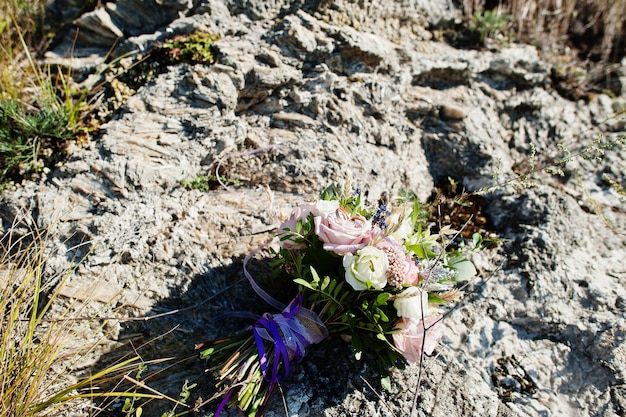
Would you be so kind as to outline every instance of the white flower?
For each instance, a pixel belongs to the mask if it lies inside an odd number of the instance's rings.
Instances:
[[[388,267],[388,261],[387,256],[383,251],[372,246],[367,246],[358,250],[354,254],[350,253],[346,253],[343,258],[343,265],[345,269],[345,277],[347,282],[357,291],[363,290],[371,288],[378,289],[384,288],[387,283],[386,274]]]
[[[339,201],[335,200],[320,200],[315,203],[315,209],[311,212],[313,212],[314,216],[324,216],[334,212],[339,209],[340,205],[339,206]]]
[[[399,223],[400,219],[400,215],[395,214],[391,216],[390,224],[398,224],[397,228],[389,235],[396,241],[401,243],[405,241],[413,232],[413,224],[411,216],[405,216],[401,223]]]
[[[399,317],[409,318],[415,320],[422,320],[422,318],[428,314],[428,293],[415,286],[410,286],[400,293],[394,301],[394,307],[396,310]]]

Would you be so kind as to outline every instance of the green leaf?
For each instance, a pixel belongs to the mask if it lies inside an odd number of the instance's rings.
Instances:
[[[385,322],[385,323],[389,322],[389,318],[388,317],[383,310],[379,309],[377,309],[377,313],[379,314],[381,321]]]
[[[313,281],[314,282],[317,284],[316,287],[319,287],[319,284],[320,278],[316,270],[312,267],[310,267],[310,269]]]
[[[468,280],[477,274],[477,271],[475,267],[472,262],[463,257],[453,257],[448,260],[448,266],[453,269],[457,272],[456,281],[464,281]]]
[[[122,412],[123,412],[127,413],[132,411],[133,407],[132,403],[130,398],[126,398],[122,407]]]
[[[337,284],[337,281],[333,279],[328,287],[328,293],[334,296],[335,296],[335,293],[332,291],[334,291]]]
[[[482,235],[478,233],[474,233],[472,236],[474,247],[475,248],[480,248],[483,242],[483,240]]]
[[[377,306],[385,305],[390,296],[390,294],[388,293],[381,293],[377,296],[375,304]]]
[[[314,290],[316,289],[306,280],[299,278],[297,278],[293,280],[295,283],[303,286],[309,289]]]
[[[204,350],[200,353],[200,357],[203,359],[204,359],[211,355],[216,350],[214,349],[216,348],[212,347],[205,350]]]
[[[385,376],[380,379],[380,383],[383,389],[387,390],[386,391],[391,393],[391,380],[389,375]]]
[[[329,276],[325,276],[320,288],[321,288],[322,292],[323,291],[329,286],[330,282],[330,278]]]
[[[435,293],[429,293],[428,296],[428,302],[429,304],[433,303],[434,304],[445,305],[448,303],[445,301]]]

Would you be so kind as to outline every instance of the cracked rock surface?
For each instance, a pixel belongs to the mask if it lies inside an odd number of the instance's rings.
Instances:
[[[392,195],[406,188],[425,201],[436,185],[453,177],[469,192],[492,186],[496,172],[499,186],[485,197],[489,230],[504,240],[497,249],[475,253],[473,258],[484,279],[472,287],[464,302],[445,320],[446,333],[434,356],[426,361],[420,387],[418,367],[392,373],[391,393],[380,388],[373,363],[354,360],[348,344],[336,339],[313,348],[283,386],[289,416],[406,416],[413,410],[417,416],[623,416],[626,412],[626,203],[608,184],[606,175],[626,187],[626,149],[613,149],[601,160],[574,160],[561,178],[540,171],[533,176],[534,188],[520,188],[509,182],[530,168],[560,157],[559,143],[576,153],[600,135],[608,141],[626,133],[624,118],[612,118],[626,98],[597,94],[587,102],[564,99],[551,84],[549,66],[532,46],[513,44],[494,49],[459,49],[438,40],[437,33],[463,16],[455,1],[415,0],[391,3],[387,8],[374,1],[117,0],[74,20],[82,35],[74,49],[87,74],[101,62],[115,42],[114,54],[142,54],[175,35],[201,31],[219,34],[216,64],[170,64],[127,97],[88,148],[79,151],[40,182],[31,182],[1,196],[0,207],[5,232],[45,226],[53,230],[47,272],[49,280],[80,260],[63,294],[66,299],[81,299],[89,310],[132,317],[191,307],[212,296],[208,303],[154,321],[113,323],[93,329],[88,338],[104,337],[100,350],[76,365],[77,371],[96,370],[149,339],[166,334],[141,352],[145,360],[177,354],[189,357],[166,376],[147,383],[175,398],[185,379],[199,383],[191,395],[209,398],[212,384],[192,346],[225,330],[209,320],[227,310],[268,308],[243,282],[219,293],[241,279],[242,257],[264,242],[297,203],[314,199],[326,185],[349,178],[374,202],[384,193]],[[180,182],[217,171],[235,182],[203,192],[184,188]],[[265,415],[272,417],[286,415],[278,394]],[[63,63],[67,45],[61,41],[47,58]],[[160,415],[160,405],[146,405],[149,415]],[[82,415],[82,409],[68,411],[68,415]]]

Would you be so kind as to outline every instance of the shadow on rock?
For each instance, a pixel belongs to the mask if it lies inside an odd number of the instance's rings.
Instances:
[[[241,331],[253,324],[251,319],[241,319],[228,314],[234,312],[249,312],[260,315],[266,312],[275,312],[253,290],[243,275],[243,259],[237,257],[230,265],[208,269],[205,273],[196,276],[186,288],[172,288],[169,297],[158,302],[142,318],[122,322],[118,338],[119,347],[103,355],[92,369],[94,373],[138,355],[143,366],[128,372],[108,385],[103,385],[101,391],[125,391],[138,394],[127,398],[107,398],[98,404],[104,416],[129,416],[129,407],[142,408],[143,415],[160,416],[172,411],[177,413],[190,409],[189,415],[202,415],[213,412],[219,401],[206,402],[215,392],[213,376],[207,372],[205,363],[194,348],[195,344]],[[367,389],[363,380],[377,381],[376,369],[355,360],[350,344],[334,337],[319,345],[311,346],[302,362],[293,366],[290,375],[282,384],[281,391],[277,390],[268,407],[267,416],[275,409],[278,416],[284,414],[283,395],[290,413],[311,413],[313,408],[320,412],[330,406],[338,404],[356,387]],[[282,300],[292,296],[292,290],[268,281],[269,266],[262,260],[250,261],[248,269],[271,295]],[[242,416],[242,412],[237,409],[223,411],[222,416]],[[161,394],[163,399],[141,399],[141,394]],[[186,403],[189,407],[178,405],[172,400],[180,400],[189,393]]]

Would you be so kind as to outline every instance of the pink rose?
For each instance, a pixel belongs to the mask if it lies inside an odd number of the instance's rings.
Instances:
[[[295,209],[287,220],[284,221],[280,226],[278,236],[280,240],[281,248],[293,250],[302,249],[306,247],[305,242],[295,242],[296,235],[297,223],[302,220],[307,218],[313,211],[316,206],[312,203],[304,203]]]
[[[423,321],[406,318],[402,318],[397,322],[397,328],[401,330],[393,334],[394,345],[400,350],[408,362],[413,363],[419,363],[421,359],[422,349],[425,354],[431,355],[443,334],[443,328],[441,319],[442,315],[426,316]]]
[[[331,251],[339,255],[343,255],[347,253],[353,253],[359,249],[364,247],[372,238],[372,227],[370,222],[360,215],[356,215],[352,216],[343,209],[339,208],[332,213],[314,218],[315,224],[315,233],[324,244],[323,248],[328,251]]]
[[[294,240],[298,222],[306,219],[311,213],[315,216],[319,216],[334,212],[339,207],[339,203],[336,201],[329,201],[321,200],[316,203],[303,203],[293,211],[289,218],[282,223],[279,228],[278,236],[281,240],[280,244],[282,248],[286,249],[295,250],[306,248],[305,242],[297,242]]]
[[[419,281],[420,277],[419,273],[420,271],[414,259],[407,255],[404,260],[404,266],[402,274],[403,278],[402,283],[408,285],[416,285]]]

